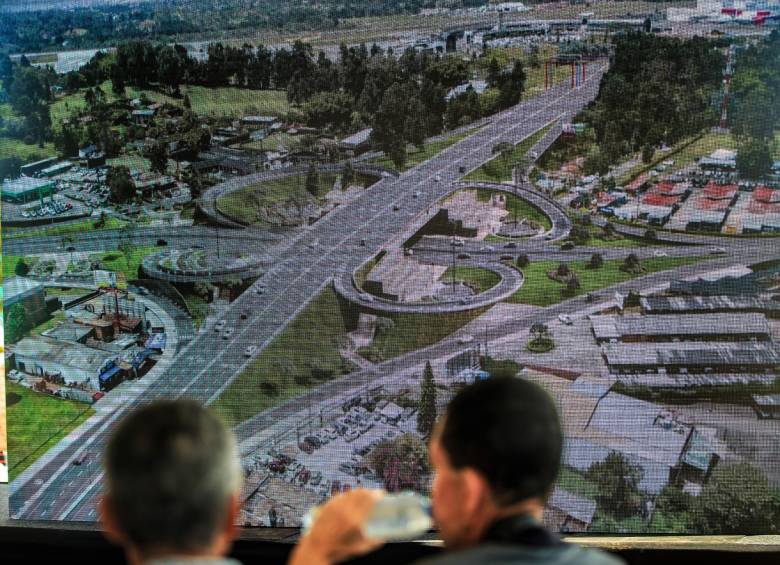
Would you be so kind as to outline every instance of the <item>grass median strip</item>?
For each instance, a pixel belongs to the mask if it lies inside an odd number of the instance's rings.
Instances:
[[[646,259],[641,261],[644,271],[637,275],[620,270],[623,260],[605,260],[601,268],[595,269],[588,269],[586,261],[573,261],[568,263],[570,269],[576,273],[580,283],[580,288],[575,292],[574,296],[585,294],[648,274],[698,262],[703,257],[667,257]],[[544,307],[559,303],[569,297],[561,295],[566,285],[548,278],[547,273],[558,267],[559,261],[535,261],[522,270],[524,275],[524,285],[506,301]]]

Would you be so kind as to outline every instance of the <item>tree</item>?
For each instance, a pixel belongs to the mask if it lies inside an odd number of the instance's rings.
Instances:
[[[587,266],[592,269],[596,269],[600,268],[603,264],[603,255],[600,253],[593,253]]]
[[[421,385],[421,389],[419,405],[419,409],[417,417],[417,431],[426,438],[429,438],[433,430],[437,417],[436,394],[436,387],[432,368],[429,361],[426,364]]]
[[[569,296],[573,296],[580,287],[581,286],[578,277],[573,273],[569,278],[566,283],[565,291],[565,295]]]
[[[60,133],[56,140],[56,144],[63,157],[70,157],[75,155],[78,153],[79,143],[78,138],[74,129],[67,125],[63,125]]]
[[[775,531],[780,527],[780,505],[766,476],[761,470],[747,463],[736,463],[732,464],[722,464],[716,468],[694,504],[692,515],[694,531],[704,534],[758,534]]]
[[[319,192],[319,176],[316,168],[314,164],[310,164],[306,177],[305,186],[306,189],[310,194],[316,198]]]
[[[5,323],[5,335],[8,342],[15,343],[23,337],[27,329],[27,322],[24,308],[21,303],[17,303],[10,306]]]
[[[655,152],[655,148],[650,144],[643,145],[641,158],[643,163],[648,164],[652,161]]]
[[[188,94],[185,94],[183,98],[183,102],[182,103],[184,108],[189,110],[190,108],[191,110],[191,102],[190,98]]]
[[[539,340],[544,338],[548,336],[549,329],[547,325],[541,322],[534,322],[531,326],[529,331],[534,340]]]
[[[636,514],[639,509],[641,501],[641,495],[639,491],[639,485],[643,475],[642,469],[629,461],[622,453],[611,451],[603,461],[591,465],[587,472],[587,477],[597,486],[596,500],[601,510],[615,517],[624,518]]]
[[[395,325],[394,321],[390,318],[384,317],[378,317],[375,326],[376,336],[382,336],[387,334],[394,329]]]
[[[571,275],[571,269],[567,263],[561,262],[556,269],[555,273],[557,277],[562,278],[567,277]]]
[[[344,167],[342,174],[342,188],[346,189],[354,183],[355,179],[355,172],[353,167],[350,161],[347,161]]]
[[[650,241],[656,241],[657,237],[657,233],[654,229],[650,228],[646,229],[643,236],[645,240]]]
[[[741,176],[752,179],[759,179],[765,177],[769,172],[773,162],[771,149],[768,141],[757,139],[749,139],[741,144],[738,151],[736,161],[736,167]]]
[[[640,273],[643,269],[640,261],[637,255],[632,253],[625,258],[623,263],[620,267],[620,270],[630,273]]]
[[[120,97],[123,97],[125,93],[125,80],[124,71],[118,64],[112,65],[110,74],[111,78],[112,86],[112,90],[114,94]]]
[[[530,263],[530,259],[528,255],[526,254],[520,254],[517,256],[516,263],[517,267],[522,268],[526,268]]]
[[[587,227],[583,226],[584,225],[574,224],[570,230],[569,235],[569,239],[578,245],[583,245],[589,241],[590,237],[590,232]]]
[[[166,172],[168,157],[167,149],[164,143],[157,140],[153,140],[145,146],[146,157],[150,160],[150,170],[163,174]]]
[[[382,442],[375,447],[366,458],[368,464],[383,481],[385,489],[390,492],[394,492],[404,489],[421,490],[430,471],[426,446],[424,442],[414,435],[407,433],[393,440]]]
[[[507,142],[500,142],[493,145],[490,152],[494,155],[500,155],[503,162],[504,162],[505,167],[514,149],[514,147],[511,143]]]
[[[402,169],[406,162],[407,156],[406,146],[407,142],[407,112],[409,100],[409,88],[395,81],[385,93],[379,108],[374,117],[373,123],[372,138],[376,140],[381,148],[390,158],[398,169]]]
[[[30,270],[29,266],[22,256],[17,262],[14,268],[14,271],[17,276],[25,277],[28,274]]]
[[[135,187],[130,174],[128,167],[124,166],[108,167],[106,182],[110,190],[110,196],[113,203],[124,203],[133,197],[135,191]]]

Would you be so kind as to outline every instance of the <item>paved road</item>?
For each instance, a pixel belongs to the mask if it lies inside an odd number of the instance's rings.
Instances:
[[[208,332],[197,337],[179,353],[178,361],[142,397],[129,399],[124,406],[92,421],[72,437],[96,458],[114,422],[127,410],[160,397],[188,396],[207,403],[214,401],[248,362],[243,354],[248,345],[255,344],[263,349],[334,276],[351,271],[371,257],[423,210],[440,199],[442,191],[460,176],[459,168],[473,169],[490,159],[492,146],[501,141],[518,142],[554,119],[569,119],[597,94],[600,73],[593,73],[584,87],[575,91],[557,87],[496,116],[491,124],[396,179],[384,178],[349,204],[339,207],[320,221],[292,238],[272,270],[233,303],[225,316],[227,324],[236,328],[231,340],[223,340]],[[76,446],[70,445],[45,463],[37,473],[25,472],[10,487],[10,506],[13,517],[28,519],[93,519],[90,513],[101,479],[98,464],[70,465]],[[249,312],[249,319],[241,322],[238,318],[241,311]],[[417,190],[422,194],[419,198],[411,197]],[[365,247],[358,245],[365,238]]]

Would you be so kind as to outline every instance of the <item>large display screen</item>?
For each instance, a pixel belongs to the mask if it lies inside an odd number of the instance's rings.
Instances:
[[[780,42],[778,1],[539,3],[468,1],[383,3],[210,0],[47,2],[5,1],[0,9],[0,159],[9,494],[12,519],[94,522],[103,477],[101,454],[116,423],[132,409],[161,398],[191,397],[209,406],[236,432],[245,475],[242,526],[297,526],[307,509],[336,493],[361,486],[426,492],[431,486],[426,440],[454,394],[475,380],[524,378],[542,385],[557,402],[565,431],[562,471],[547,503],[546,522],[556,531],[634,534],[780,533],[780,247]]]

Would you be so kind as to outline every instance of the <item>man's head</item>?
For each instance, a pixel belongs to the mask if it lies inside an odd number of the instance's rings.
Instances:
[[[118,426],[109,442],[105,453],[106,491],[101,504],[101,518],[109,538],[125,546],[132,561],[143,561],[151,557],[165,555],[217,555],[227,552],[237,529],[233,526],[238,510],[242,473],[233,436],[211,412],[193,401],[166,401],[153,404],[128,415]]]
[[[540,513],[558,473],[562,448],[562,432],[554,403],[547,393],[534,383],[514,378],[493,378],[467,387],[452,400],[442,421],[438,424],[431,440],[430,455],[436,473],[432,493],[434,514],[444,542],[450,547],[475,544],[492,521],[501,516],[520,512]]]

